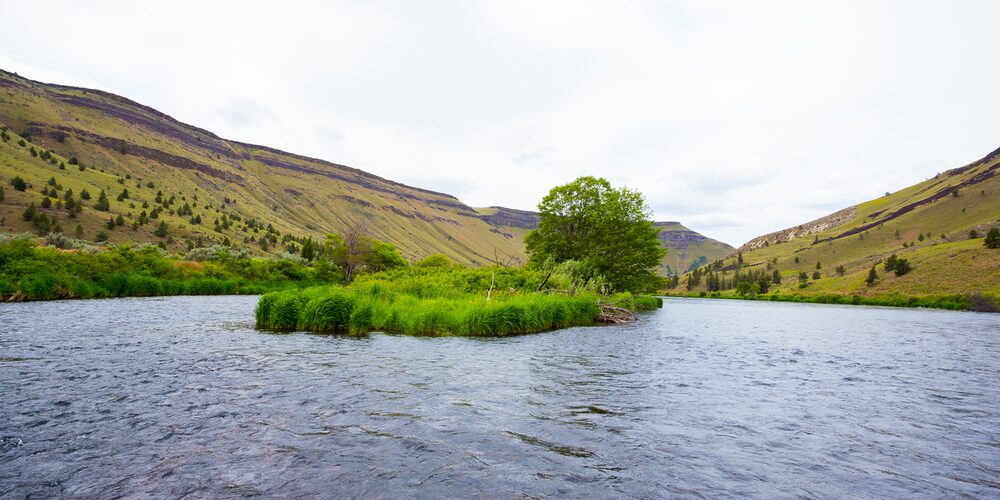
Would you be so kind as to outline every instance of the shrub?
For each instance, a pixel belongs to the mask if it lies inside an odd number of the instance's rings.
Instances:
[[[1000,248],[1000,228],[994,227],[989,230],[984,240],[984,244],[987,248],[994,249]]]

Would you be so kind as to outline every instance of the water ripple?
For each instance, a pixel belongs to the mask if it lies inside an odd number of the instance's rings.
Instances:
[[[570,330],[504,339],[416,338],[375,334],[362,338],[255,332],[252,328],[253,297],[180,297],[0,305],[0,497],[183,497],[301,496],[544,497],[1000,497],[1000,316],[953,312],[774,303],[669,299],[664,308],[630,325]]]

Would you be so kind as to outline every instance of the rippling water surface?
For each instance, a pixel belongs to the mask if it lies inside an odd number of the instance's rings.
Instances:
[[[374,334],[364,338],[256,332],[251,321],[255,297],[177,297],[0,305],[0,496],[285,496],[628,496],[888,497],[1000,496],[1000,315],[779,303],[667,299],[664,308],[626,326],[583,328],[505,339],[417,338]]]

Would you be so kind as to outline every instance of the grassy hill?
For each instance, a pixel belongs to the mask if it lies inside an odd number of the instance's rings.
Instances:
[[[727,244],[707,237],[689,229],[678,222],[673,221],[655,222],[661,230],[659,235],[662,245],[669,249],[668,253],[662,260],[660,268],[661,273],[667,275],[674,275],[686,273],[706,264],[722,258],[734,251],[733,247]]]
[[[1000,250],[985,248],[983,237],[991,227],[1000,227],[1000,152],[1000,148],[980,160],[939,174],[933,178],[894,193],[853,206],[814,221],[753,239],[713,268],[729,279],[733,278],[741,254],[743,262],[741,272],[779,270],[782,282],[770,290],[783,294],[817,295],[834,294],[873,297],[895,293],[913,296],[982,293],[1000,297]],[[901,276],[885,270],[882,263],[893,254],[912,263],[912,271]],[[870,287],[865,280],[874,265],[880,277]],[[810,275],[805,285],[800,285],[800,272]],[[704,291],[707,283],[702,279],[694,291]],[[811,278],[818,270],[820,279]],[[686,288],[682,278],[679,290]]]
[[[496,207],[479,211],[452,196],[396,183],[353,168],[264,147],[223,139],[208,131],[179,122],[158,111],[108,92],[35,82],[0,70],[0,123],[8,140],[0,140],[0,182],[4,187],[4,198],[0,203],[0,232],[45,231],[21,216],[31,202],[69,236],[81,231],[88,240],[105,231],[111,242],[138,241],[160,242],[177,251],[199,242],[204,245],[229,239],[233,244],[245,244],[263,253],[282,253],[288,248],[287,236],[322,238],[325,233],[338,232],[358,221],[367,221],[373,237],[395,244],[410,259],[441,252],[459,262],[475,265],[500,259],[523,259],[523,228],[517,212]],[[84,189],[92,196],[75,215],[61,206],[69,189],[77,202]],[[103,189],[111,200],[109,211],[95,210],[95,201]],[[163,207],[156,218],[132,228],[144,211],[148,215],[157,207]],[[10,183],[16,176],[28,183],[25,191],[16,191]],[[42,208],[42,189],[51,190],[50,208]],[[108,221],[121,215],[124,224],[108,230]],[[166,222],[167,236],[155,234],[161,222]],[[280,238],[267,238],[269,224]],[[126,188],[129,198],[117,199]]]

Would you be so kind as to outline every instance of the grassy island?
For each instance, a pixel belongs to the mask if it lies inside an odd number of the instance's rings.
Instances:
[[[560,270],[548,273],[518,268],[491,267],[473,269],[444,263],[437,265],[419,265],[363,276],[349,286],[326,286],[274,292],[263,295],[255,309],[258,328],[282,331],[304,330],[313,332],[358,334],[374,331],[415,335],[456,336],[502,336],[538,332],[573,326],[590,325],[600,320],[610,307],[639,312],[662,306],[662,299],[646,296],[634,296],[629,293],[603,295],[574,283],[571,275]]]

